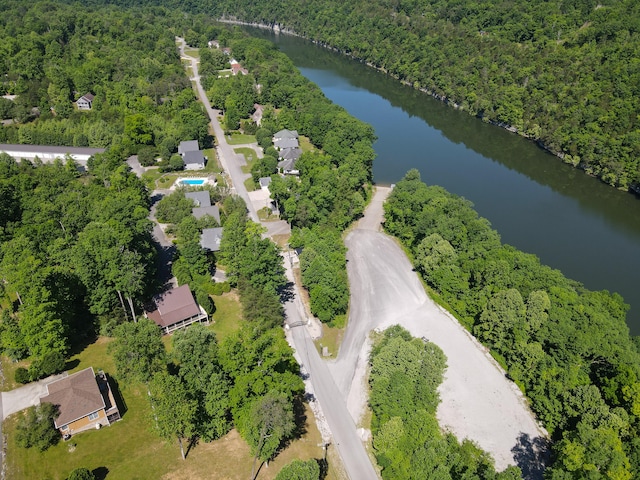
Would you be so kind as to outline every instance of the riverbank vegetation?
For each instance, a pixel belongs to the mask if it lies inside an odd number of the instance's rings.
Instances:
[[[464,326],[489,348],[494,356],[530,399],[532,408],[554,440],[554,461],[548,472],[549,478],[634,478],[640,471],[639,429],[640,355],[625,323],[626,306],[620,296],[606,291],[589,291],[579,283],[566,278],[558,271],[542,265],[536,257],[501,243],[498,233],[474,211],[471,203],[438,187],[429,187],[421,181],[418,171],[412,170],[395,187],[385,206],[385,229],[403,242],[413,257],[415,266],[426,282],[441,295]]]
[[[511,466],[501,473],[496,473],[491,457],[466,438],[460,444],[453,434],[442,432],[436,418],[436,410],[440,401],[437,389],[442,382],[447,361],[441,349],[433,343],[411,337],[410,333],[398,325],[388,329],[376,338],[370,356],[370,391],[369,404],[373,412],[372,423],[373,445],[377,460],[382,469],[382,478],[386,480],[416,478],[440,478],[444,479],[473,478],[488,480],[505,480],[521,478],[519,468]]]
[[[635,113],[640,110],[640,72],[635,61],[640,50],[640,5],[635,0],[611,1],[578,1],[520,2],[515,10],[510,2],[495,0],[480,3],[469,0],[452,3],[444,0],[410,2],[358,1],[345,3],[332,0],[308,2],[292,0],[286,2],[233,0],[186,3],[164,0],[163,4],[235,20],[279,26],[343,52],[487,121],[506,126],[544,145],[570,163],[618,188],[626,189],[640,182],[639,157],[640,121]],[[117,0],[121,4],[130,4],[129,0]]]
[[[254,165],[256,176],[273,176],[269,189],[280,210],[280,217],[292,225],[294,232],[290,241],[290,247],[302,248],[301,260],[302,282],[309,292],[312,313],[324,322],[343,327],[348,306],[348,282],[346,274],[346,253],[339,234],[356,218],[361,215],[370,193],[373,159],[375,155],[372,146],[375,137],[372,127],[352,117],[342,108],[330,102],[317,87],[302,76],[288,58],[267,41],[250,38],[239,32],[224,35],[235,57],[248,71],[247,75],[218,77],[207,55],[202,56],[201,63],[206,71],[214,72],[203,78],[211,104],[224,111],[227,128],[236,128],[242,122],[246,124],[256,102],[264,106],[260,128],[256,132],[256,138],[265,151],[265,157]],[[314,150],[305,152],[295,164],[300,176],[276,176],[278,152],[273,148],[272,137],[275,132],[285,129],[295,130],[309,140]]]

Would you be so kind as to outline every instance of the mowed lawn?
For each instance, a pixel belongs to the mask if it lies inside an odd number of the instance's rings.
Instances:
[[[125,405],[123,419],[109,427],[84,432],[41,453],[34,449],[19,448],[15,442],[15,428],[19,413],[8,418],[3,424],[7,440],[7,479],[38,479],[65,480],[71,471],[80,467],[88,468],[97,474],[97,478],[134,480],[139,479],[213,479],[246,480],[250,476],[253,458],[247,445],[234,429],[216,442],[196,444],[189,452],[186,460],[182,461],[177,441],[164,441],[152,430],[153,421],[145,384],[126,385],[118,384],[118,389]],[[321,437],[317,429],[313,414],[307,406],[306,411],[305,434],[287,447],[267,466],[263,465],[257,478],[261,480],[272,480],[284,465],[295,459],[322,458]],[[74,367],[70,373],[92,366],[95,370],[102,369],[112,376],[112,383],[117,383],[115,366],[107,349],[113,339],[102,337],[69,360]],[[216,304],[215,322],[211,327],[221,339],[238,329],[242,317],[240,305],[236,293],[213,297]],[[342,478],[330,468],[327,480],[336,480]]]

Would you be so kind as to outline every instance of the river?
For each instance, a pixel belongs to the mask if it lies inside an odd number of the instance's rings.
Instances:
[[[426,183],[441,186],[473,202],[477,211],[499,232],[503,241],[524,251],[536,254],[543,263],[560,270],[568,277],[580,281],[589,289],[619,292],[630,306],[627,321],[632,334],[640,335],[640,289],[637,284],[640,268],[640,200],[631,194],[616,190],[585,174],[564,164],[561,160],[519,136],[471,117],[360,63],[299,38],[249,28],[252,34],[274,41],[292,60],[305,76],[319,86],[326,96],[358,118],[373,125],[378,139],[374,146],[377,156],[373,166],[374,182],[389,185],[401,179],[410,168],[417,168]]]

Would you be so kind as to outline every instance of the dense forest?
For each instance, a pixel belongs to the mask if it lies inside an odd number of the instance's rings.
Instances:
[[[506,126],[540,143],[570,163],[616,187],[624,189],[636,187],[640,181],[640,126],[637,114],[640,109],[640,67],[636,59],[640,57],[640,5],[634,0],[610,1],[580,0],[526,1],[517,4],[501,0],[478,2],[470,0],[368,1],[340,2],[329,0],[309,2],[290,0],[285,2],[233,0],[186,1],[156,0],[147,3],[170,5],[190,11],[232,19],[280,26],[339,50],[488,121]],[[130,0],[115,0],[120,4],[136,4]]]
[[[123,156],[148,149],[168,160],[181,140],[198,139],[203,146],[210,142],[207,129],[207,118],[196,98],[179,59],[173,32],[168,29],[184,20],[163,9],[156,14],[150,10],[124,10],[112,7],[99,13],[59,3],[43,2],[28,6],[23,3],[7,0],[0,3],[3,14],[0,20],[0,71],[4,74],[0,83],[0,95],[15,95],[14,99],[0,98],[0,112],[2,119],[11,120],[0,129],[0,142],[74,146],[109,147]],[[91,111],[78,111],[72,103],[87,92],[95,96]]]
[[[637,478],[640,471],[640,353],[625,324],[626,306],[619,295],[603,291],[589,291],[577,282],[567,279],[558,271],[540,264],[538,258],[501,243],[498,233],[474,211],[471,203],[436,186],[429,187],[422,182],[417,171],[412,170],[395,187],[385,206],[385,229],[400,239],[412,255],[416,269],[458,319],[485,344],[531,401],[532,408],[554,440],[554,462],[546,474],[553,479],[586,478]]]

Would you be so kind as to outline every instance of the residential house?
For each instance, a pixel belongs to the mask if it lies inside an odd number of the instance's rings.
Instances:
[[[185,170],[203,170],[206,165],[206,159],[202,151],[199,150],[195,151],[188,151],[184,153],[183,158],[184,166]]]
[[[259,180],[259,184],[262,190],[270,191],[269,190],[269,186],[272,180],[271,181],[271,177],[260,177]]]
[[[80,97],[76,102],[77,108],[80,110],[91,110],[92,108],[92,103],[94,99],[95,98],[93,94],[89,93],[88,93]]]
[[[220,47],[219,41],[217,40],[210,40],[212,41],[208,41],[208,47],[210,48],[214,48],[219,49]]]
[[[240,65],[240,64],[236,62],[237,63],[231,64],[231,69],[232,73],[235,77],[238,73],[243,73],[241,74],[246,75],[248,74],[248,70],[247,70]]]
[[[231,55],[231,49],[228,47],[224,47],[223,49],[222,47],[222,52],[226,55]]]
[[[185,197],[194,201],[197,207],[211,207],[210,195],[208,191],[193,191],[191,192],[186,192]]]
[[[199,151],[199,145],[197,140],[191,140],[187,141],[181,141],[178,147],[178,154],[180,154],[183,158],[185,154],[185,153],[191,151]]]
[[[201,236],[200,243],[201,247],[206,250],[211,252],[215,252],[220,250],[220,246],[224,228],[220,227],[213,228],[203,229]]]
[[[213,217],[219,225],[221,223],[219,206],[215,205],[213,205],[206,207],[196,207],[192,209],[192,213],[195,218],[199,219],[207,215]]]
[[[275,133],[272,138],[274,146],[277,150],[282,150],[290,148],[296,148],[299,146],[298,135],[298,131],[292,130],[283,129]]]
[[[186,284],[154,296],[151,303],[145,309],[144,316],[155,322],[164,334],[168,334],[197,322],[202,322],[209,323],[207,313],[196,302],[188,285]]]
[[[55,427],[66,437],[90,429],[94,429],[109,425],[120,419],[120,414],[108,381],[106,374],[100,370],[95,376],[93,368],[90,367],[46,385],[48,394],[40,398],[40,403],[50,403],[58,407],[59,415],[54,421]]]
[[[277,140],[286,139],[298,139],[299,137],[297,130],[293,130],[284,129],[277,132],[273,135],[273,141]]]
[[[197,219],[199,219],[206,215],[212,216],[219,225],[221,221],[219,207],[216,205],[211,205],[209,191],[195,191],[193,192],[186,192],[185,197],[194,201],[196,205],[192,210],[193,216]]]
[[[280,161],[278,164],[278,167],[281,173],[285,174],[298,175],[299,171],[295,167],[296,162],[300,157],[302,153],[301,148],[288,148],[280,151],[279,155]]]

